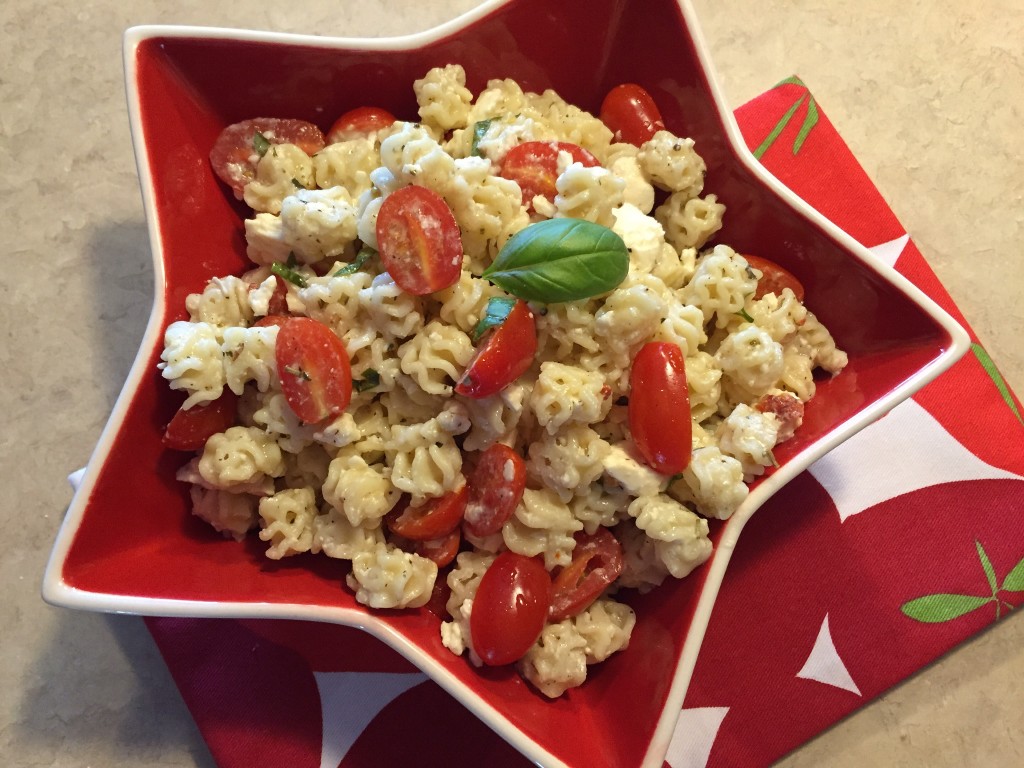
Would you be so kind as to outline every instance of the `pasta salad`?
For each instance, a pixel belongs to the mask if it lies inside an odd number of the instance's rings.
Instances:
[[[748,494],[748,483],[773,464],[772,448],[793,435],[815,390],[814,370],[837,374],[848,360],[806,305],[799,281],[779,265],[715,242],[726,207],[704,189],[705,166],[692,141],[668,131],[650,94],[631,83],[611,90],[596,117],[552,92],[529,93],[512,80],[493,80],[474,97],[459,64],[433,68],[414,84],[419,121],[401,121],[380,107],[364,107],[345,114],[326,132],[300,120],[257,118],[227,127],[210,152],[214,171],[253,212],[244,223],[250,271],[215,278],[185,301],[189,319],[169,323],[159,367],[170,387],[186,396],[163,436],[168,448],[193,453],[176,477],[189,485],[193,513],[228,537],[259,536],[272,560],[308,553],[348,561],[344,585],[370,609],[430,608],[440,615],[444,646],[478,665],[515,664],[523,677],[549,698],[585,682],[588,667],[627,647],[636,619],[621,590],[651,590],[668,578],[683,579],[712,554],[708,520],[727,520]]]

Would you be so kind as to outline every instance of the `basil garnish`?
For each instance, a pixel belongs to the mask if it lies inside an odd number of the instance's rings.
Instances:
[[[352,274],[360,270],[365,263],[371,258],[377,254],[377,251],[365,245],[358,253],[354,260],[336,271],[332,276],[342,276]]]
[[[627,248],[621,238],[610,229],[585,220],[566,218],[556,218],[542,221],[528,226],[509,239],[483,275],[509,293],[529,301],[548,303],[568,302],[591,297],[611,290],[621,283],[628,271],[629,257]]]
[[[307,287],[307,282],[303,275],[285,263],[279,262],[273,262],[270,268],[272,273],[301,288]]]
[[[516,299],[505,297],[490,297],[483,314],[472,332],[472,338],[474,342],[478,341],[485,332],[501,324],[509,315],[516,303]]]
[[[380,374],[375,369],[367,368],[363,373],[362,378],[353,381],[353,387],[358,392],[363,392],[379,386],[380,382]]]
[[[473,131],[473,138],[471,144],[470,155],[478,157],[483,156],[479,149],[479,143],[482,139],[493,122],[492,118],[485,120],[478,121],[474,124]]]
[[[260,132],[256,131],[254,134],[252,143],[255,152],[261,157],[263,157],[269,149],[271,145],[270,141]]]
[[[746,310],[741,308],[737,313],[741,318],[747,322],[751,322],[751,323],[755,322],[753,316],[752,318]]]

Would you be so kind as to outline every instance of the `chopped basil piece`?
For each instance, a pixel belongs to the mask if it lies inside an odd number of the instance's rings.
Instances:
[[[755,322],[753,317],[751,317],[749,313],[746,312],[746,310],[741,308],[737,314],[744,320],[751,323]]]
[[[261,157],[263,157],[269,149],[271,145],[270,141],[260,132],[256,131],[254,134],[252,143],[254,151]]]
[[[312,381],[311,376],[300,367],[286,366],[284,367],[285,372],[302,379],[306,381]]]
[[[516,299],[507,297],[491,297],[486,306],[485,311],[472,332],[472,338],[474,342],[479,341],[485,332],[501,324],[509,315],[516,303]]]
[[[509,239],[483,275],[509,293],[529,301],[555,303],[575,301],[608,292],[620,284],[628,272],[629,252],[620,236],[606,227],[584,220],[568,218],[556,218],[542,221],[528,226]]]
[[[358,392],[363,392],[375,388],[380,385],[380,374],[375,369],[369,368],[364,370],[362,378],[353,381],[353,387]]]
[[[293,177],[291,181],[293,185],[296,189],[306,189],[305,187],[300,181]]]
[[[369,259],[377,255],[377,251],[365,245],[358,253],[355,259],[350,263],[345,266],[338,269],[332,276],[342,276],[352,274],[360,270]]]
[[[487,132],[494,119],[487,119],[476,122],[473,127],[473,135],[470,152],[471,156],[481,157],[482,155],[479,149],[479,143]]]
[[[280,262],[274,262],[271,266],[271,272],[276,275],[300,288],[306,288],[307,282],[303,275],[287,264]]]

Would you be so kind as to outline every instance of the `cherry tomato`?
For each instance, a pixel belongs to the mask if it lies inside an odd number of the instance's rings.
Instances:
[[[417,554],[431,560],[440,568],[447,566],[454,560],[458,552],[461,541],[461,530],[457,526],[455,529],[440,538],[416,542],[413,551]]]
[[[187,410],[179,408],[167,426],[162,441],[166,447],[176,450],[193,451],[202,449],[208,438],[215,434],[225,431],[235,423],[238,397],[226,388],[220,397],[210,402],[194,406]]]
[[[498,532],[514,512],[523,495],[526,481],[526,468],[524,459],[512,449],[502,443],[496,443],[484,451],[468,479],[469,496],[464,515],[464,526],[472,536],[484,537]]]
[[[498,392],[525,372],[533,362],[537,347],[537,337],[534,313],[523,300],[517,300],[513,308],[503,322],[488,333],[477,352],[455,387],[457,393],[474,398],[483,398]]]
[[[324,136],[318,127],[303,120],[271,118],[254,118],[230,125],[220,133],[210,152],[210,161],[216,175],[235,191],[236,196],[240,198],[245,185],[254,178],[259,155],[254,143],[254,136],[258,133],[271,144],[291,143],[298,146],[308,155],[314,154],[325,146]]]
[[[287,320],[289,320],[289,316],[276,314],[267,315],[254,322],[251,327],[263,327],[276,326],[280,327],[284,325]]]
[[[378,107],[365,106],[348,111],[339,117],[328,131],[327,142],[332,143],[363,137],[392,125],[396,120],[395,116],[386,110]]]
[[[651,139],[656,132],[666,128],[660,112],[653,98],[642,86],[628,83],[615,86],[606,96],[600,109],[600,118],[613,133],[615,140],[629,143],[638,146]]]
[[[350,403],[352,387],[350,362],[344,344],[330,328],[310,318],[302,317],[291,317],[281,324],[277,337],[275,354],[279,380],[289,406],[304,423],[316,423],[342,412]]]
[[[451,285],[459,279],[463,257],[463,248],[460,231],[453,213],[444,200],[436,193],[423,187],[406,186],[387,196],[381,206],[376,225],[380,259],[398,287],[410,294],[421,295],[432,293]]]
[[[556,183],[558,175],[558,156],[561,151],[568,152],[574,160],[588,167],[593,167],[599,165],[597,158],[587,150],[573,143],[554,141],[533,141],[519,144],[508,151],[501,163],[500,173],[502,177],[516,181],[522,191],[523,203],[532,209],[532,199],[539,195],[553,201],[557,193]]]
[[[609,585],[619,577],[624,567],[622,548],[616,538],[606,528],[601,528],[594,534],[577,533],[575,537],[576,543],[571,564],[562,569],[554,579],[552,600],[548,616],[550,621],[556,622],[578,614],[591,605]]]
[[[484,663],[491,666],[507,664],[516,661],[526,653],[536,640],[544,626],[551,599],[551,580],[542,563],[537,560],[508,551],[498,555],[482,577],[474,599],[470,620],[470,626],[473,648]]]
[[[392,511],[386,518],[386,523],[392,532],[408,539],[416,541],[424,541],[438,539],[450,533],[460,525],[469,495],[468,485],[464,483],[460,488],[443,496],[431,499],[425,503],[415,507],[407,505]]]
[[[665,342],[648,342],[641,349],[634,360],[630,376],[630,392],[628,410],[629,425],[633,440],[646,462],[660,474],[673,475],[682,471],[689,463],[692,447],[692,424],[684,358],[678,345]]]
[[[776,263],[767,259],[753,255],[743,254],[743,258],[747,261],[750,266],[762,272],[762,276],[758,283],[754,298],[758,299],[769,293],[780,295],[784,288],[790,288],[796,296],[799,301],[803,302],[805,293],[804,288],[798,279],[791,273]]]

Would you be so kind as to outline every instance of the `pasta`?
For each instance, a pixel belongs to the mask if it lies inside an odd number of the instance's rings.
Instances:
[[[476,665],[491,663],[483,623],[494,598],[486,575],[509,562],[531,562],[550,586],[534,640],[511,656],[522,676],[545,696],[556,697],[585,682],[590,667],[627,648],[637,617],[630,606],[630,590],[647,592],[669,579],[683,579],[711,558],[717,525],[744,504],[750,483],[774,464],[773,450],[799,428],[819,371],[838,375],[848,358],[790,285],[767,291],[766,266],[717,241],[727,208],[705,189],[706,164],[693,140],[662,129],[633,144],[617,141],[611,127],[552,92],[528,93],[512,80],[493,80],[474,95],[461,65],[432,68],[412,84],[418,122],[382,118],[373,128],[332,131],[323,146],[290,143],[286,120],[276,135],[254,132],[249,181],[236,189],[253,211],[243,225],[250,272],[212,278],[184,301],[189,318],[167,325],[159,369],[170,388],[184,395],[181,420],[226,409],[226,421],[204,432],[176,477],[190,486],[192,513],[222,535],[240,540],[254,532],[271,560],[306,553],[348,561],[345,584],[356,601],[372,609],[422,608],[441,579],[451,591],[439,629],[442,645]],[[526,229],[558,220],[594,227],[622,260],[618,278],[604,283],[607,264],[580,261],[575,267],[584,282],[597,273],[602,287],[552,301],[516,298],[514,284],[491,273]],[[635,360],[653,345],[673,352],[685,370],[685,392],[672,402],[690,428],[678,472],[658,464],[635,423],[642,418]],[[595,556],[611,575],[583,600],[557,578],[569,566],[585,569]],[[414,199],[449,213],[458,249],[438,251],[431,240],[448,219],[430,219],[430,207],[404,209],[396,220],[395,201]],[[394,244],[413,230],[407,220],[421,221],[418,239],[395,261]],[[316,335],[317,343],[296,336],[299,326]],[[545,163],[516,176],[519,163]]]

